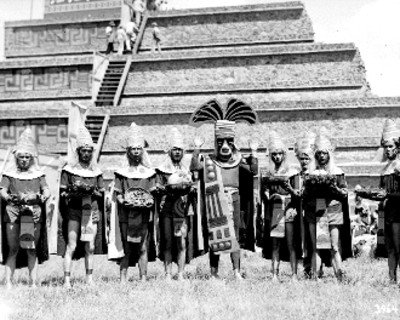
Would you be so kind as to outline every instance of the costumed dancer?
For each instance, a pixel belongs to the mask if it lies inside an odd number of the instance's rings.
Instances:
[[[304,184],[304,180],[309,173],[309,169],[313,160],[314,144],[315,138],[315,134],[311,132],[303,132],[297,140],[295,144],[295,153],[300,165],[299,172],[299,187],[302,191]],[[300,218],[302,218],[301,226],[303,245],[303,266],[306,277],[311,278],[311,273],[312,247],[310,236],[307,228],[304,227],[304,212],[309,209],[307,208],[307,204],[300,200],[299,207],[299,212],[301,212]]]
[[[192,176],[190,170],[190,160],[185,162],[184,155],[185,148],[182,134],[176,128],[172,128],[170,135],[170,142],[168,148],[168,154],[162,165],[157,168],[158,179],[165,192],[160,201],[160,214],[159,218],[160,234],[160,256],[164,262],[166,276],[166,280],[170,280],[172,271],[172,260],[178,263],[178,280],[183,280],[183,275],[185,263],[190,261],[193,257],[195,248],[193,242],[194,220],[195,195],[192,188]]]
[[[270,165],[267,171],[262,178],[262,187],[265,204],[265,215],[263,249],[263,257],[272,260],[273,281],[279,281],[279,267],[281,258],[290,261],[293,280],[297,280],[297,258],[301,256],[301,221],[298,209],[300,199],[299,182],[299,176],[297,170],[289,166],[287,158],[287,149],[278,135],[275,131],[271,131],[269,143],[268,147],[270,156]]]
[[[243,158],[235,144],[235,121],[241,121],[253,124],[257,122],[257,115],[251,108],[242,102],[235,99],[230,99],[224,111],[217,101],[213,100],[197,109],[192,116],[190,123],[215,122],[215,149],[213,154],[200,157],[201,139],[194,139],[195,148],[192,161],[192,170],[202,171],[198,176],[202,179],[203,201],[203,208],[206,214],[208,233],[207,231],[210,256],[211,277],[218,277],[219,254],[230,251],[235,279],[242,279],[240,272],[240,248],[239,243],[246,249],[254,251],[254,241],[253,200],[253,177],[258,171],[258,162],[256,157],[257,143],[252,141],[251,147],[252,153],[247,159]]]
[[[400,266],[400,180],[400,162],[398,158],[400,143],[400,131],[393,120],[387,119],[384,125],[381,141],[381,145],[383,148],[382,162],[384,163],[384,167],[381,173],[380,185],[380,189],[370,190],[359,189],[355,192],[362,197],[374,200],[381,201],[380,207],[377,237],[377,247],[376,256],[388,256],[389,275],[390,283],[397,284],[397,267]]]
[[[83,125],[79,129],[76,142],[75,158],[65,165],[62,169],[60,187],[60,212],[62,220],[60,224],[62,237],[59,238],[59,243],[58,248],[59,254],[64,256],[64,286],[68,287],[72,286],[70,280],[72,259],[77,260],[83,257],[85,258],[86,277],[86,283],[90,284],[94,283],[92,277],[94,264],[93,259],[94,254],[103,254],[107,252],[104,228],[104,188],[102,171],[99,169],[93,156],[95,146],[88,130]]]
[[[118,261],[120,264],[120,281],[124,283],[127,279],[128,266],[135,266],[138,262],[140,278],[144,282],[147,278],[147,271],[148,261],[155,261],[155,246],[153,234],[154,210],[154,206],[155,202],[152,193],[157,192],[156,183],[156,171],[150,168],[150,164],[149,157],[145,149],[148,145],[144,138],[141,128],[134,123],[132,123],[129,129],[129,136],[127,140],[126,157],[129,164],[115,172],[114,187],[114,195],[118,205],[111,206],[116,209],[116,214],[112,212],[111,219],[115,219],[115,226],[111,228],[110,233],[113,232],[118,236],[111,236],[118,242],[122,242],[122,257]],[[117,242],[116,247],[120,247]]]
[[[310,169],[310,173],[305,182],[305,187],[303,191],[303,202],[305,209],[305,224],[309,232],[312,244],[313,253],[312,260],[312,269],[313,277],[320,276],[316,273],[320,268],[323,251],[329,250],[324,265],[330,265],[331,261],[336,276],[339,281],[343,279],[342,261],[348,257],[352,256],[347,184],[344,173],[340,168],[335,165],[333,157],[334,148],[327,135],[326,129],[322,126],[315,140],[315,165]]]
[[[29,272],[29,284],[36,287],[37,271],[37,265],[47,260],[49,256],[47,240],[46,221],[45,202],[50,196],[49,188],[46,182],[44,173],[40,171],[37,162],[38,155],[33,134],[30,128],[26,128],[20,137],[14,151],[15,160],[4,172],[0,185],[0,189],[1,197],[4,201],[1,207],[1,229],[2,239],[0,239],[3,259],[1,263],[5,264],[5,282],[7,287],[11,289],[13,276],[16,268],[28,266]]]

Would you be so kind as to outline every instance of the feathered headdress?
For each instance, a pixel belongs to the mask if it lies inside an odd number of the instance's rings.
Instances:
[[[38,155],[37,146],[36,148],[35,138],[32,131],[28,126],[22,133],[19,138],[17,142],[16,146],[14,150],[16,154],[19,153],[27,153],[35,157]]]
[[[133,121],[129,128],[128,137],[126,143],[126,147],[137,148],[144,148],[148,147],[148,144],[144,137],[142,130],[142,129],[134,122]]]
[[[381,141],[381,145],[383,145],[385,141],[393,140],[397,142],[399,141],[400,135],[400,131],[393,120],[389,119],[386,119],[383,129]]]
[[[315,139],[316,135],[312,132],[306,131],[307,132],[303,132],[297,140],[295,144],[295,152],[297,156],[304,154],[308,155],[310,157],[312,156],[314,149]]]
[[[245,122],[250,124],[254,124],[258,122],[258,118],[256,112],[249,106],[245,103],[237,99],[232,98],[227,103],[226,107],[224,109],[216,99],[212,100],[198,108],[192,115],[189,123],[196,126],[205,123],[215,123],[215,134],[216,138],[235,138],[235,122]]]
[[[183,136],[179,130],[175,127],[173,127],[170,132],[169,138],[168,149],[170,150],[174,148],[185,149],[185,146]]]
[[[330,153],[332,153],[334,150],[334,146],[331,142],[329,138],[328,132],[326,128],[325,127],[321,127],[319,130],[317,135],[315,139],[315,151],[320,150],[324,150]]]
[[[276,131],[270,131],[269,135],[269,139],[268,148],[270,153],[276,151],[281,150],[285,152],[287,151],[286,147],[283,142],[281,138]]]
[[[78,131],[77,140],[76,138],[77,148],[86,147],[90,147],[94,148],[94,144],[90,133],[86,127],[82,126],[81,126]]]

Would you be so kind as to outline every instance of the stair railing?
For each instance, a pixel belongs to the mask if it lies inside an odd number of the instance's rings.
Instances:
[[[102,54],[99,52],[94,52],[93,55],[93,61],[92,82],[92,101],[94,104],[96,100],[100,90],[103,79],[108,68],[109,62],[109,57],[106,55]]]
[[[104,140],[105,135],[107,130],[110,117],[110,110],[108,109],[104,117],[102,126],[100,134],[97,142],[96,147],[94,154],[94,160],[95,158],[97,162],[98,161],[100,156],[100,152],[101,152]]]

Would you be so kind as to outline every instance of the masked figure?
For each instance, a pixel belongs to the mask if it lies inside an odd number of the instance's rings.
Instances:
[[[114,187],[114,202],[111,213],[110,222],[109,255],[109,259],[116,259],[120,266],[120,281],[124,283],[127,279],[128,266],[135,266],[138,262],[141,281],[147,280],[147,269],[148,261],[155,261],[154,224],[154,212],[155,202],[153,194],[156,192],[156,172],[150,168],[149,158],[146,150],[147,144],[144,138],[141,128],[133,122],[129,129],[129,136],[127,140],[126,155],[127,162],[126,166],[115,172]]]
[[[243,158],[235,144],[235,121],[243,121],[252,124],[256,123],[257,116],[252,109],[241,101],[230,99],[224,112],[218,102],[214,100],[199,108],[192,116],[191,123],[202,122],[215,122],[215,149],[213,154],[201,157],[199,149],[202,143],[195,140],[195,148],[192,161],[192,169],[199,171],[199,176],[201,180],[202,200],[202,207],[205,212],[207,223],[208,246],[210,253],[211,276],[218,277],[219,254],[226,252],[230,252],[235,278],[241,280],[240,267],[240,245],[245,248],[254,251],[254,247],[253,194],[253,177],[258,171],[258,163],[256,157],[257,144],[252,144],[252,154],[247,159]]]
[[[287,149],[276,132],[272,131],[270,134],[270,139],[268,148],[270,156],[270,164],[267,171],[262,175],[262,188],[265,205],[264,239],[263,244],[263,257],[267,258],[272,260],[273,281],[278,281],[280,260],[282,259],[290,261],[292,273],[292,279],[297,281],[297,259],[301,257],[301,217],[299,213],[298,206],[300,198],[299,185],[299,178],[298,171],[290,167],[287,160]]]
[[[31,286],[36,286],[37,270],[37,264],[48,260],[48,250],[46,224],[45,202],[50,196],[49,189],[45,179],[45,174],[39,170],[37,163],[37,151],[32,131],[28,128],[21,134],[14,152],[14,161],[5,171],[0,183],[0,191],[2,200],[1,213],[1,243],[2,263],[5,264],[5,283],[8,288],[12,287],[12,279],[16,268],[28,266],[29,272],[29,282]]]
[[[104,212],[104,193],[103,176],[101,170],[99,169],[93,156],[95,146],[88,130],[82,126],[79,130],[77,138],[77,144],[75,154],[75,158],[62,168],[60,187],[60,211],[62,219],[60,225],[62,237],[59,238],[58,247],[58,253],[64,256],[64,286],[69,287],[71,286],[70,280],[72,259],[77,260],[85,256],[86,278],[86,282],[92,285],[93,261],[93,254],[103,254],[107,252],[105,236],[105,228],[103,216]]]
[[[162,164],[156,169],[160,185],[164,192],[159,202],[160,252],[160,257],[164,262],[167,281],[171,279],[172,265],[172,261],[176,261],[178,265],[178,280],[182,280],[185,263],[190,261],[199,250],[196,234],[197,224],[202,222],[197,221],[195,212],[196,200],[196,193],[193,187],[192,175],[189,169],[190,162],[184,156],[185,149],[183,137],[177,129],[173,128],[170,134],[170,141],[168,149],[168,154]]]
[[[381,142],[383,150],[382,161],[384,165],[381,176],[379,189],[368,189],[370,190],[361,189],[355,190],[359,196],[373,200],[381,201],[379,207],[379,212],[377,238],[377,256],[388,256],[389,276],[390,281],[393,285],[397,283],[397,268],[400,264],[400,216],[399,212],[400,208],[400,162],[398,158],[400,143],[400,131],[397,127],[394,121],[387,119],[384,125]]]
[[[327,136],[326,129],[322,127],[315,141],[315,165],[310,169],[310,173],[305,180],[303,195],[303,201],[305,225],[309,232],[312,244],[313,255],[312,258],[312,271],[314,277],[321,276],[317,274],[317,270],[320,270],[321,260],[322,257],[326,265],[332,264],[336,276],[339,281],[343,279],[342,261],[352,255],[351,244],[350,221],[349,217],[347,185],[343,171],[334,164],[333,153],[334,148]]]

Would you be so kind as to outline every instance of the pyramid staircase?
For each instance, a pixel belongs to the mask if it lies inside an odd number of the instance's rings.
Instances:
[[[92,137],[93,141],[96,145],[96,149],[94,157],[98,160],[99,154],[101,150],[104,141],[104,137],[107,130],[110,117],[110,115],[108,111],[105,115],[88,115],[86,116],[85,125],[86,127],[89,131]]]
[[[121,92],[126,80],[127,75],[129,71],[131,58],[130,60],[130,56],[126,61],[121,59],[115,60],[110,60],[105,74],[103,78],[101,86],[95,102],[95,105],[99,107],[115,106],[118,104]]]
[[[95,101],[95,105],[98,107],[111,107],[119,105],[121,95],[130,69],[132,57],[133,55],[137,54],[144,32],[148,17],[148,12],[146,11],[143,16],[138,35],[132,50],[132,55],[111,57],[110,58],[108,66],[103,78],[98,94]]]

